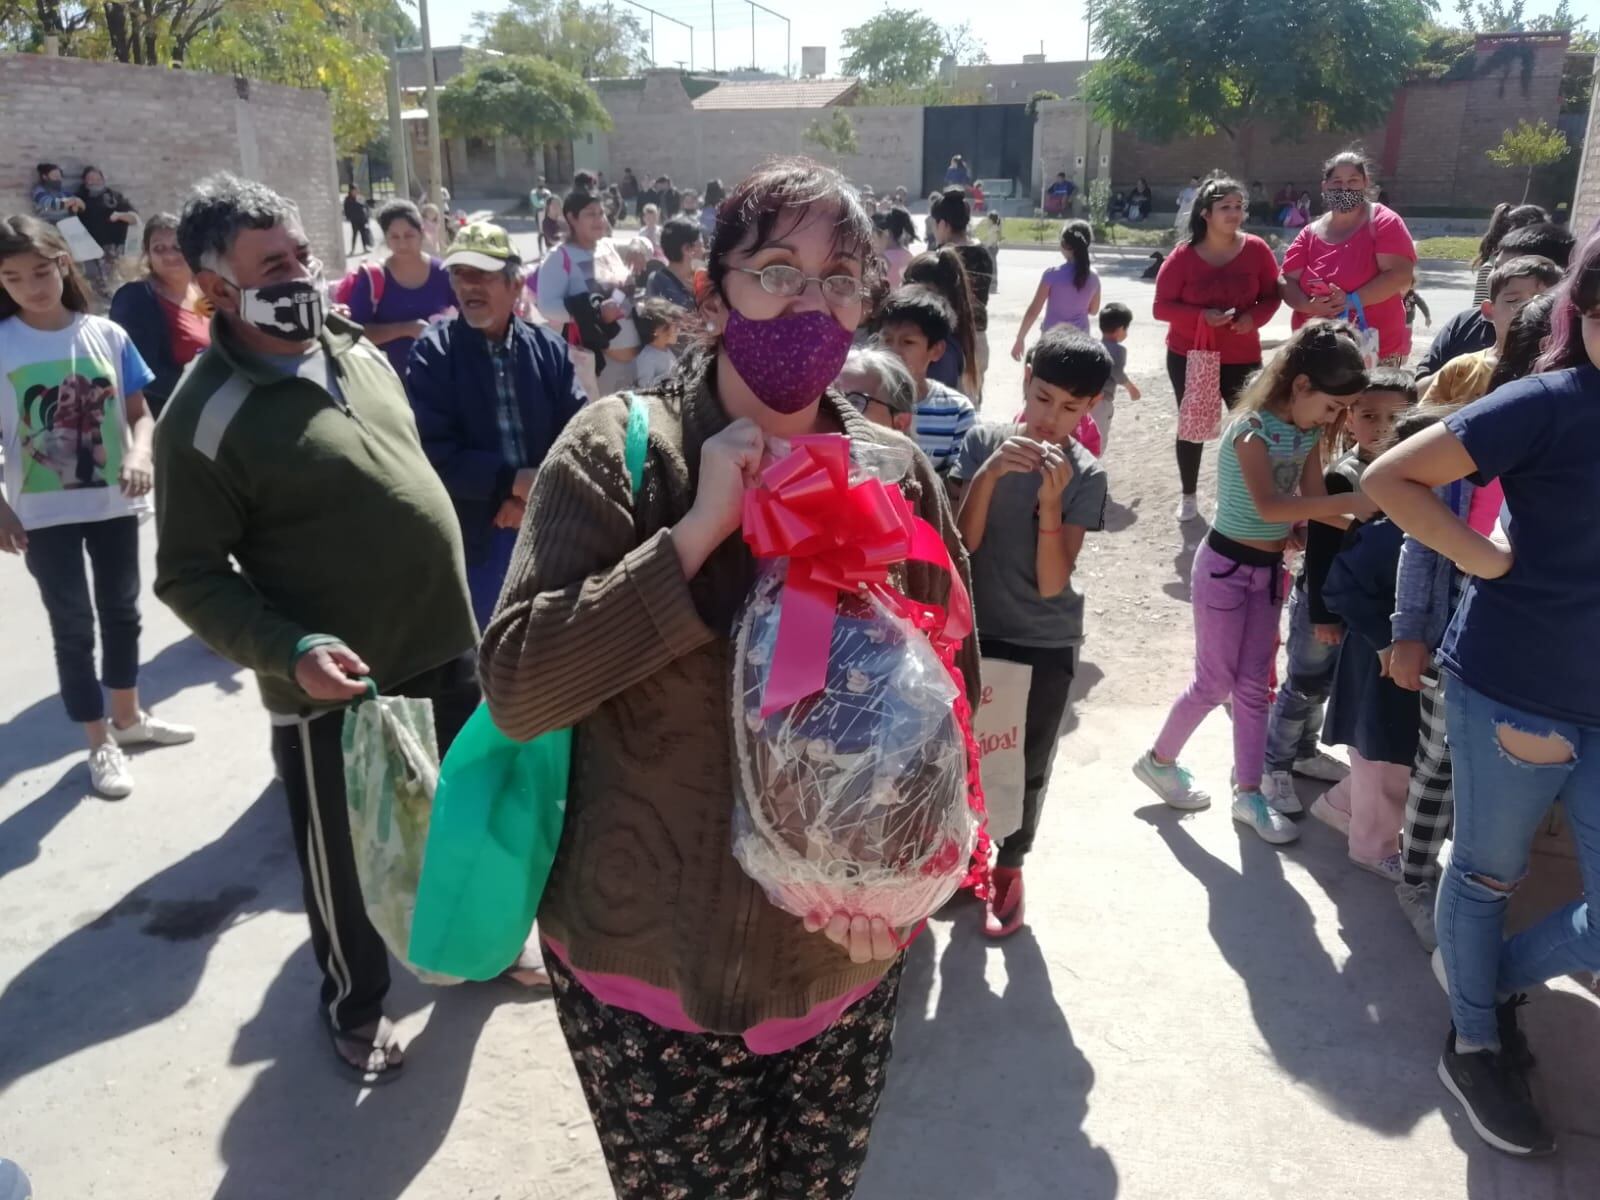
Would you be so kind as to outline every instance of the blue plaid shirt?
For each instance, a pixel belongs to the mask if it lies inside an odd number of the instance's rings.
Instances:
[[[495,384],[497,416],[502,458],[506,466],[519,470],[529,465],[524,430],[515,387],[515,370],[512,330],[509,325],[505,337],[498,342],[490,341],[488,346]]]

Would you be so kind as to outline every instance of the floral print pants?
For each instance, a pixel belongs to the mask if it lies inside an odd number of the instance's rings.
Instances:
[[[881,984],[823,1033],[791,1051],[757,1056],[738,1037],[672,1031],[627,1010],[602,1004],[582,987],[555,955],[546,954],[558,1014],[619,1200],[848,1200],[854,1194],[886,1076],[903,958],[890,967]]]

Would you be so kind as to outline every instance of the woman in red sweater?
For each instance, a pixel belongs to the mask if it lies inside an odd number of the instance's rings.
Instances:
[[[1186,382],[1187,354],[1193,349],[1200,324],[1209,326],[1212,344],[1221,354],[1221,389],[1224,401],[1231,409],[1247,378],[1262,365],[1259,331],[1279,308],[1279,268],[1271,248],[1260,238],[1240,231],[1247,211],[1244,186],[1226,177],[1213,177],[1202,184],[1191,212],[1189,242],[1178,247],[1163,263],[1157,276],[1154,317],[1169,324],[1167,365],[1176,400],[1181,402]],[[1177,518],[1185,522],[1198,517],[1197,485],[1204,444],[1179,440],[1175,448],[1183,494]]]

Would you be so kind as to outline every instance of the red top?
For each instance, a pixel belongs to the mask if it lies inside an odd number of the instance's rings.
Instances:
[[[1259,331],[1271,319],[1281,303],[1278,293],[1279,266],[1271,249],[1261,237],[1245,235],[1245,246],[1226,266],[1213,267],[1189,244],[1180,245],[1164,260],[1157,277],[1153,317],[1169,324],[1166,346],[1180,356],[1192,350],[1197,326],[1205,309],[1233,310],[1252,319],[1255,327],[1250,333],[1237,333],[1227,325],[1211,329],[1223,365],[1248,365],[1262,361]]]
[[[1343,291],[1352,294],[1369,283],[1380,273],[1377,257],[1382,254],[1417,260],[1415,245],[1401,217],[1382,204],[1372,203],[1370,217],[1351,237],[1337,244],[1327,242],[1314,231],[1314,225],[1303,228],[1285,254],[1283,273],[1301,272],[1301,280],[1313,279],[1336,285]],[[1405,320],[1403,294],[1398,293],[1378,303],[1363,306],[1367,324],[1379,332],[1381,357],[1406,355],[1411,347],[1411,334]],[[1295,312],[1292,327],[1298,330],[1309,318],[1305,313]]]
[[[175,361],[182,368],[210,346],[210,331],[208,319],[199,313],[175,304],[158,293],[157,297],[168,329],[169,341]]]

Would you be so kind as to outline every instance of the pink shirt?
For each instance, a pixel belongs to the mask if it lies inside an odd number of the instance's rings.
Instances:
[[[573,966],[563,945],[544,937],[543,943],[572,973],[585,990],[603,1004],[633,1012],[666,1029],[689,1033],[707,1033],[688,1017],[678,996],[671,991],[623,975],[587,972]],[[837,1021],[848,1008],[871,993],[881,981],[873,980],[841,996],[818,1004],[803,1017],[766,1020],[744,1031],[740,1036],[752,1053],[766,1055],[782,1053],[793,1049],[817,1036]]]
[[[1416,260],[1416,247],[1401,217],[1383,205],[1372,202],[1370,219],[1345,241],[1333,245],[1318,235],[1312,225],[1301,230],[1283,257],[1282,269],[1285,276],[1301,271],[1301,281],[1317,280],[1334,285],[1351,294],[1372,281],[1379,273],[1377,255],[1384,254]],[[1403,294],[1397,294],[1377,303],[1364,306],[1367,323],[1379,333],[1381,357],[1409,354],[1412,337],[1405,321]],[[1291,328],[1298,329],[1310,319],[1305,313],[1295,312]]]
[[[1481,535],[1486,537],[1492,534],[1504,500],[1503,488],[1498,478],[1487,484],[1474,490],[1469,506],[1467,521],[1470,528]]]

